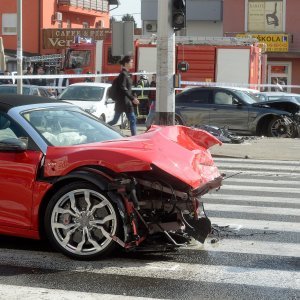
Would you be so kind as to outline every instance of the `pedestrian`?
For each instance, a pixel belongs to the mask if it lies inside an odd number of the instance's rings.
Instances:
[[[282,92],[283,90],[282,86],[280,85],[277,77],[273,77],[272,79],[272,83],[273,87],[272,85],[271,90],[272,91]]]
[[[32,66],[28,66],[25,73],[23,74],[26,75],[33,75],[33,68]],[[25,78],[27,79],[23,79],[23,84],[31,85],[31,83],[33,79]]]
[[[39,66],[37,69],[37,74],[36,74],[38,78],[36,78],[32,79],[31,84],[41,86],[47,86],[47,82],[45,78],[43,78],[39,77],[44,75],[44,70],[42,66]]]
[[[10,79],[2,79],[1,82],[3,84],[13,84],[13,83],[12,79],[8,78]],[[6,76],[10,76],[11,75],[9,71],[7,70],[5,70],[3,75]]]
[[[69,86],[69,79],[62,76],[66,73],[64,73],[64,69],[60,69],[59,73],[60,77],[58,78],[56,78],[55,83],[56,88],[57,87],[56,91],[57,97],[60,93],[61,94],[65,87]]]
[[[155,115],[156,109],[155,111],[156,95],[156,90],[150,90],[148,96],[150,103],[149,113],[148,113],[145,124],[146,124],[146,130],[148,130],[154,122],[155,120]],[[155,87],[156,89],[156,76],[154,73],[152,76],[152,80],[150,84],[150,87],[154,88]]]
[[[85,82],[94,82],[93,78],[91,77],[85,77],[84,83]],[[89,70],[86,74],[90,75],[91,74],[92,74]]]
[[[116,88],[115,107],[115,114],[113,120],[108,123],[110,125],[115,125],[118,121],[123,113],[125,112],[130,125],[131,135],[136,135],[136,117],[134,111],[134,105],[138,105],[139,103],[138,99],[132,95],[132,80],[129,71],[133,66],[133,60],[131,56],[126,55],[120,62],[122,68],[117,80]]]
[[[136,86],[139,90],[135,91],[135,92],[140,103],[138,107],[136,107],[136,115],[139,117],[137,118],[142,118],[147,116],[149,112],[150,103],[148,98],[149,90],[144,90],[144,88],[149,88],[150,84],[149,83],[148,78],[145,71],[142,70],[138,72],[142,73],[141,74]]]

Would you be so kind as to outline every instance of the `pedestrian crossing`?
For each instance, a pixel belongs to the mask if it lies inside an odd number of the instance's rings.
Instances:
[[[23,299],[56,299],[58,294],[64,299],[76,299],[82,297],[86,299],[148,299],[228,299],[300,299],[300,163],[296,161],[269,161],[215,158],[215,162],[221,172],[228,176],[220,190],[208,194],[203,197],[205,211],[216,230],[203,245],[197,242],[173,254],[142,254],[130,253],[90,262],[71,260],[57,253],[51,252],[0,248],[0,300],[5,293],[11,299],[18,299],[23,292]],[[100,287],[93,286],[86,290],[82,287],[65,283],[66,290],[52,283],[53,277],[44,277],[50,289],[40,284],[30,290],[27,284],[14,283],[15,288],[11,289],[1,271],[1,266],[8,266],[62,272],[68,276],[83,281],[88,277],[91,282],[99,282]],[[115,287],[110,289],[105,285],[114,278]],[[137,288],[132,288],[132,280]]]

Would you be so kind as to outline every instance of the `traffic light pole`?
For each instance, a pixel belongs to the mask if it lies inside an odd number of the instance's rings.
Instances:
[[[175,111],[174,74],[175,76],[175,36],[172,24],[172,6],[173,0],[166,0],[162,1],[158,1],[158,25],[157,48],[157,79],[156,120],[155,124],[162,125],[174,125]]]
[[[22,69],[23,62],[23,58],[22,39],[22,0],[18,0],[17,3],[17,75],[21,76],[21,78],[17,80],[17,92],[18,94],[22,94],[22,88],[23,84],[22,81],[23,67]]]

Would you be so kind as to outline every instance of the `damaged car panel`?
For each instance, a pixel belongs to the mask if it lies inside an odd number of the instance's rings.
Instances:
[[[209,191],[220,188],[223,178],[214,164],[208,148],[216,144],[222,144],[219,140],[205,131],[181,126],[170,126],[166,127],[154,126],[146,133],[132,137],[124,137],[82,110],[72,105],[38,97],[24,96],[2,96],[0,102],[0,189],[6,193],[0,193],[0,202],[2,209],[0,213],[0,233],[5,234],[33,238],[46,237],[56,249],[73,258],[80,259],[93,259],[109,253],[119,245],[127,251],[160,251],[169,250],[188,244],[192,237],[203,243],[211,229],[210,221],[205,215],[201,197]]]
[[[254,135],[258,136],[263,135],[271,137],[297,137],[300,123],[299,116],[299,105],[291,101],[277,101],[257,102],[257,99],[249,93],[234,87],[196,87],[185,90],[176,96],[176,116],[177,124],[199,127],[204,125],[213,126],[220,128],[226,128],[230,131],[240,135]]]

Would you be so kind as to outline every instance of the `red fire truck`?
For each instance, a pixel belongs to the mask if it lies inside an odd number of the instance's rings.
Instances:
[[[264,63],[266,59],[255,39],[229,38],[200,38],[176,37],[176,48],[175,52],[176,72],[177,74],[181,73],[181,81],[228,83],[257,85],[264,82]],[[85,74],[89,73],[96,74],[107,74],[118,73],[120,69],[119,61],[121,57],[111,56],[111,40],[107,39],[93,43],[81,43],[73,44],[67,50],[64,64],[65,72],[69,74]],[[135,47],[133,72],[139,72],[140,70],[156,73],[156,46],[155,39],[139,37],[135,39],[134,43]],[[183,61],[188,63],[189,69],[185,72],[178,71],[178,64]],[[108,79],[111,81],[112,77]]]

